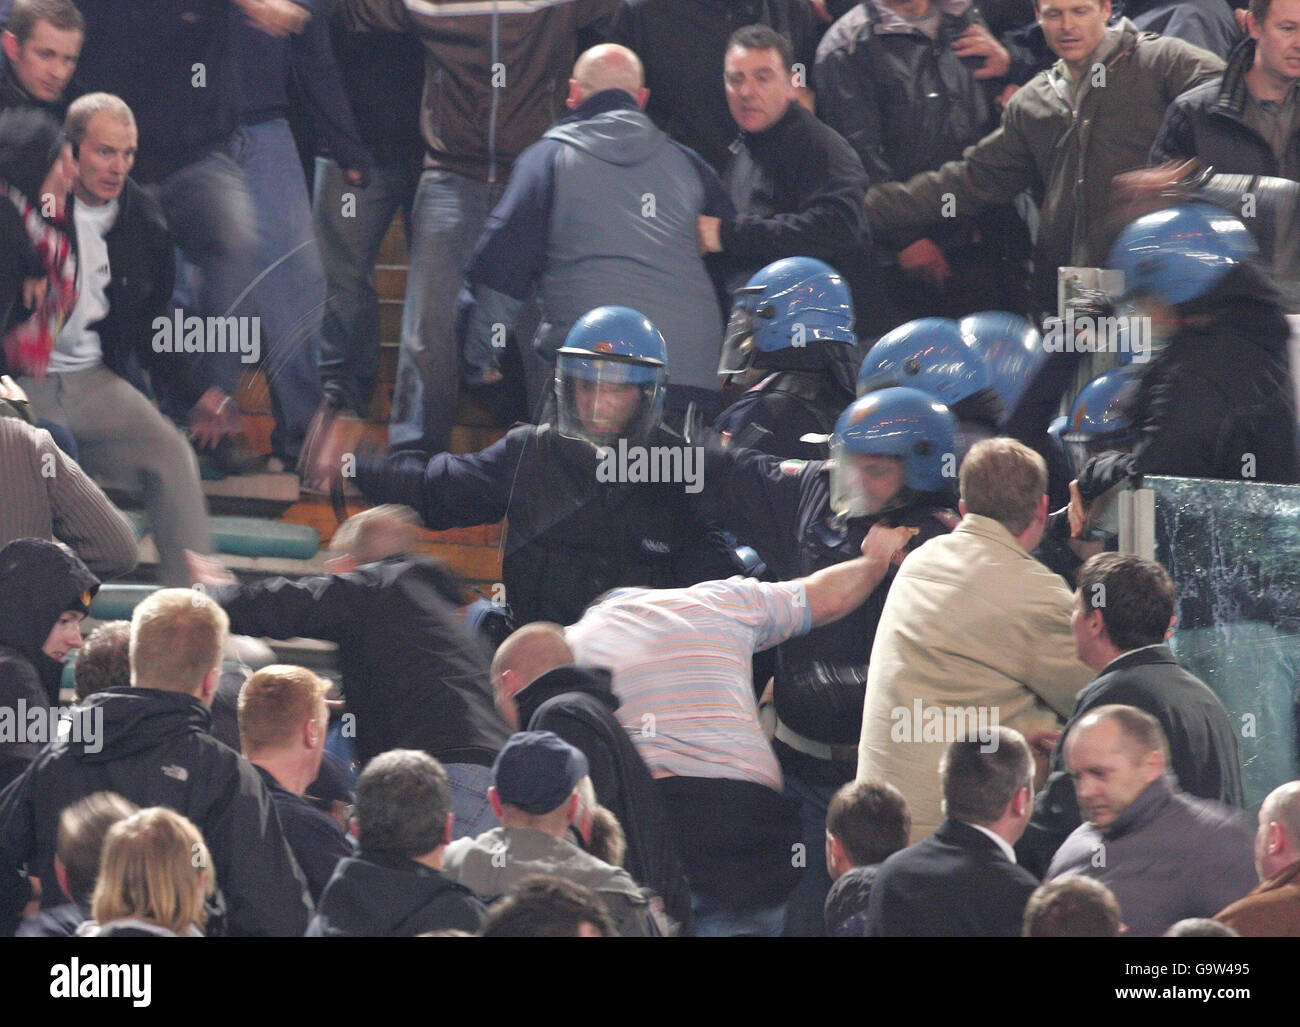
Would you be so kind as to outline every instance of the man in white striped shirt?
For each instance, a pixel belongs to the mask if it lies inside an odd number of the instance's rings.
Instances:
[[[805,863],[797,805],[783,798],[780,768],[761,727],[751,672],[751,655],[844,616],[864,601],[894,553],[905,546],[917,529],[875,525],[863,541],[862,556],[798,580],[776,584],[738,578],[670,590],[618,589],[599,599],[565,634],[580,664],[608,667],[620,706],[617,714],[660,787],[668,811],[670,828],[690,884],[698,934],[781,934],[786,899]]]

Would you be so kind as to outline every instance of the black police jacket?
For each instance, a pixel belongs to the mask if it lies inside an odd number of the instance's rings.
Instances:
[[[959,519],[939,495],[917,494],[909,504],[883,514],[841,522],[832,515],[829,498],[829,471],[825,463],[781,460],[750,451],[707,447],[703,512],[752,543],[778,580],[795,579],[859,556],[863,538],[876,521],[920,528],[908,550],[952,529]],[[894,568],[862,605],[845,617],[781,644],[775,676],[775,706],[780,720],[806,738],[831,745],[856,746],[859,740],[868,664],[875,633],[894,572]]]
[[[735,565],[719,534],[709,530],[689,503],[688,482],[603,481],[612,467],[590,443],[563,437],[551,425],[523,425],[480,453],[461,456],[441,452],[422,463],[406,454],[359,459],[356,484],[371,501],[401,503],[415,508],[431,530],[487,524],[508,518],[503,567],[505,599],[516,625],[538,620],[575,624],[592,600],[615,586],[678,587],[735,574]],[[673,439],[654,437],[647,446],[670,445]]]
[[[1142,433],[1132,453],[1104,453],[1090,460],[1079,476],[1079,490],[1088,503],[1122,480],[1148,474],[1288,484],[1300,481],[1295,412],[1287,346],[1290,328],[1268,275],[1252,264],[1238,265],[1204,295],[1176,307],[1183,324],[1145,370],[1133,400],[1133,413]]]

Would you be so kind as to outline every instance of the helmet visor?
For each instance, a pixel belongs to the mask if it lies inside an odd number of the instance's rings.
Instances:
[[[556,378],[558,429],[566,437],[586,440],[596,445],[607,445],[619,439],[641,439],[647,436],[659,418],[663,402],[664,369],[661,364],[589,355],[575,356],[561,352],[557,360]]]
[[[757,344],[758,319],[753,309],[759,296],[766,290],[761,286],[747,286],[736,290],[733,307],[726,328],[718,370],[718,375],[732,375],[742,373],[750,369]]]
[[[897,456],[858,454],[833,436],[830,448],[833,462],[830,469],[830,501],[832,512],[840,517],[855,518],[876,514],[890,507],[905,487],[906,471],[904,460]]]

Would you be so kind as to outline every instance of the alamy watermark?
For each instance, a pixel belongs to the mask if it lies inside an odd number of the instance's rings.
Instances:
[[[103,707],[95,707],[89,710],[28,704],[25,699],[19,698],[14,706],[0,706],[0,744],[32,744],[44,746],[66,734],[69,741],[81,745],[87,754],[95,754],[101,751],[103,735]]]
[[[626,439],[618,439],[618,446],[598,446],[597,482],[606,483],[637,484],[646,483],[683,483],[685,493],[696,494],[703,490],[704,451],[702,446],[653,446],[629,445]]]
[[[944,743],[979,741],[983,752],[996,752],[999,745],[999,716],[997,707],[938,705],[926,706],[918,697],[911,705],[894,707],[891,711],[891,740],[897,743]]]
[[[152,346],[155,353],[239,353],[241,363],[257,364],[261,357],[260,316],[199,317],[195,315],[185,316],[183,311],[177,307],[171,317],[160,315],[152,322],[153,333]]]
[[[1089,353],[1101,352],[1131,354],[1133,363],[1146,363],[1150,358],[1152,350],[1151,318],[1144,316],[1104,316],[1080,313],[1068,307],[1063,318],[1052,319],[1043,337],[1043,347],[1046,352]]]

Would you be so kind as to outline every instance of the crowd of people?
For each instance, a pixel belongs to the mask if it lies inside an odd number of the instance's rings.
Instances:
[[[1118,552],[1104,522],[1111,498],[1149,474],[1297,485],[1300,459],[1287,318],[1300,304],[1300,0],[1142,0],[1112,9],[1112,0],[579,0],[494,7],[401,0],[12,0],[0,71],[0,674],[0,936],[986,936],[1300,933],[1300,765],[1273,781],[1250,826],[1237,712],[1176,659],[1179,588],[1157,561]],[[333,533],[328,574],[240,581],[215,558],[200,475],[294,471],[309,491],[360,490],[368,505]],[[400,213],[410,256],[386,449],[362,441],[379,378],[376,253]],[[504,521],[502,581],[466,614],[461,582],[419,551],[418,532]],[[135,493],[157,545],[159,584],[125,620],[81,630],[101,583],[134,569],[137,531],[102,489]],[[271,660],[235,661],[236,636],[319,639],[337,645],[337,679]],[[516,424],[481,453],[448,451],[462,388]],[[241,422],[242,375],[263,373],[275,413],[270,455],[253,452]],[[1071,289],[1061,268],[1122,272],[1110,291]]]

